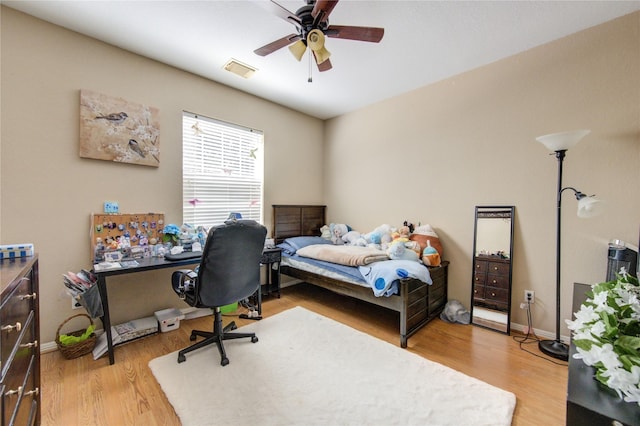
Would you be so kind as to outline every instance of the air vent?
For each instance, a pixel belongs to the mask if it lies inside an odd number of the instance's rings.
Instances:
[[[254,74],[257,69],[233,59],[231,59],[224,65],[224,69],[246,79],[250,77]]]

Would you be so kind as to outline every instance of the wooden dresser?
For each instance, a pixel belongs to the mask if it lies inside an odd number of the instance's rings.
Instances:
[[[510,259],[502,259],[496,256],[476,256],[474,260],[474,292],[473,296],[475,305],[503,311],[509,310],[509,287]]]
[[[0,308],[0,353],[0,390],[2,395],[0,425],[40,425],[40,371],[38,272],[38,256],[13,259],[0,260],[1,303]]]

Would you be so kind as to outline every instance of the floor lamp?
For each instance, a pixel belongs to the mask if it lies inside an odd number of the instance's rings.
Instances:
[[[555,153],[558,163],[557,198],[556,265],[556,336],[555,340],[541,340],[539,343],[539,349],[546,355],[563,360],[568,360],[568,356],[569,350],[568,345],[561,341],[560,336],[560,309],[561,279],[561,204],[562,192],[566,190],[572,190],[578,202],[578,210],[577,215],[582,218],[591,217],[601,213],[602,209],[602,202],[596,199],[592,196],[588,196],[572,187],[567,187],[563,188],[562,181],[563,161],[567,150],[576,144],[591,131],[589,130],[580,130],[576,131],[557,133],[537,137],[536,140],[542,143],[546,148]]]

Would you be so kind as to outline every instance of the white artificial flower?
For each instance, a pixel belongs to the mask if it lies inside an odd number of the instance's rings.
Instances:
[[[605,311],[607,314],[611,314],[615,313],[615,309],[607,304],[608,292],[602,292],[594,295],[593,302],[597,305],[595,309],[596,313],[597,312]]]
[[[586,346],[585,342],[591,342],[589,351],[582,349],[578,346],[574,359],[582,359],[586,365],[594,366],[605,384],[627,402],[635,403],[640,406],[640,366],[631,358],[631,370],[627,372],[620,359],[621,353],[616,352],[617,346],[613,344],[623,335],[625,328],[619,325],[640,321],[640,286],[636,278],[629,275],[623,270],[617,280],[606,283],[605,290],[595,294],[575,314],[576,319],[572,321],[566,321],[568,327],[573,333],[574,342],[582,341],[581,346]],[[618,321],[608,326],[600,317],[602,311],[609,316],[608,321]],[[627,310],[624,318],[620,318],[619,309],[625,309],[631,308],[631,315]],[[632,334],[631,337],[640,337],[640,335]],[[631,327],[632,331],[637,328]]]
[[[591,334],[598,337],[602,337],[605,333],[606,329],[604,322],[600,320],[596,322],[591,326],[590,330]]]

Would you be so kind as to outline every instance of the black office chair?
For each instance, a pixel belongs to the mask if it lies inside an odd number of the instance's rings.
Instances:
[[[193,330],[190,337],[190,341],[195,341],[198,335],[206,339],[179,351],[177,363],[186,361],[185,354],[213,343],[217,344],[221,357],[221,366],[229,364],[222,340],[250,337],[253,344],[259,340],[254,333],[229,333],[228,331],[237,328],[234,321],[222,328],[222,317],[220,307],[240,301],[254,294],[260,288],[260,261],[267,231],[265,227],[251,220],[229,220],[222,225],[214,227],[209,231],[198,272],[187,270],[175,271],[172,275],[172,285],[175,292],[190,305],[199,308],[214,308],[213,332]]]

